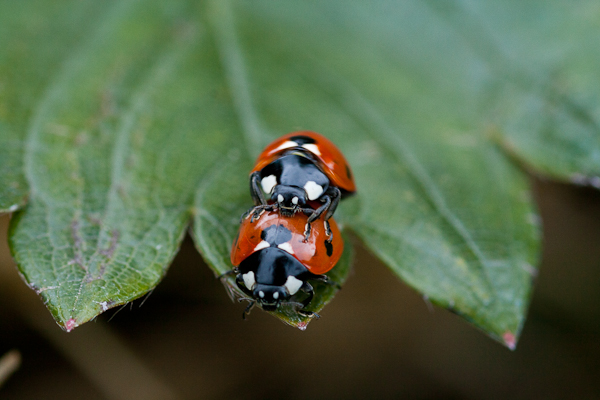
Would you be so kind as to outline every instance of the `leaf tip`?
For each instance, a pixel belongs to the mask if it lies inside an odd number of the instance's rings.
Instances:
[[[516,337],[512,332],[508,331],[502,335],[505,344],[509,349],[514,351],[516,348]]]
[[[79,324],[72,318],[71,318],[64,324],[64,328],[66,332],[70,332],[75,328],[79,326]]]
[[[296,325],[299,330],[304,331],[305,331],[308,325],[308,321],[304,321],[300,322]]]

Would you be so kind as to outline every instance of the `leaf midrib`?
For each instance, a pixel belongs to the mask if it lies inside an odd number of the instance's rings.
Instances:
[[[257,156],[265,143],[266,135],[264,135],[265,129],[254,106],[252,99],[247,67],[236,35],[234,17],[230,0],[208,0],[207,8],[211,27],[215,37],[215,41],[226,81],[233,101],[234,108],[241,125],[247,151],[250,159]]]

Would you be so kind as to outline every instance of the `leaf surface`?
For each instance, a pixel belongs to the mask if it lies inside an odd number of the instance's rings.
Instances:
[[[0,174],[2,181],[0,188],[0,212],[11,212],[25,205],[28,188],[23,168],[24,142],[33,105],[41,95],[52,71],[56,70],[72,45],[76,42],[80,32],[90,21],[89,15],[98,11],[98,5],[91,1],[82,1],[78,3],[37,1],[5,2],[1,5],[0,24]]]
[[[194,2],[179,0],[164,4],[158,1],[82,2],[37,0],[34,12],[21,5],[0,4],[0,21],[9,21],[6,7],[22,7],[15,15],[33,14],[46,24],[23,26],[19,16],[0,36],[0,77],[4,90],[0,91],[0,141],[17,150],[0,153],[0,210],[21,203],[29,191],[29,205],[12,221],[11,246],[23,274],[64,327],[83,323],[107,308],[134,299],[154,287],[165,272],[192,217],[195,243],[218,276],[230,269],[229,252],[240,214],[251,205],[247,177],[254,158],[269,141],[289,131],[308,129],[324,133],[342,148],[354,171],[359,193],[341,204],[335,219],[351,230],[402,279],[433,302],[457,312],[500,341],[513,348],[524,321],[539,247],[537,219],[526,179],[503,151],[539,172],[558,178],[600,186],[600,148],[597,69],[600,52],[594,42],[598,32],[598,5],[590,0],[565,5],[558,1],[504,2],[459,0],[449,1],[307,2],[251,0]],[[343,282],[350,267],[349,252],[336,270]],[[53,9],[57,17],[49,22],[42,17]],[[282,316],[298,327],[305,322]],[[77,9],[73,17],[60,7]],[[334,294],[323,293],[323,304]]]
[[[141,296],[158,283],[178,248],[190,218],[193,194],[201,177],[227,145],[227,136],[219,134],[231,128],[226,124],[231,118],[227,96],[217,96],[221,85],[218,70],[211,62],[213,48],[197,17],[199,12],[195,5],[182,2],[164,5],[160,2],[120,1],[106,4],[82,35],[82,39],[50,77],[46,89],[33,109],[25,145],[24,167],[31,193],[28,208],[12,220],[11,246],[22,273],[33,289],[40,294],[59,324],[69,330],[108,309]],[[205,65],[201,74],[197,74],[197,65]]]

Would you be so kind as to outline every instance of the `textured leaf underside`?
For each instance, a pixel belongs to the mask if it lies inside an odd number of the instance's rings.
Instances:
[[[192,218],[195,243],[217,276],[230,270],[229,251],[241,215],[251,204],[246,177],[256,155],[271,139],[293,130],[310,129],[324,133],[340,146],[353,167],[359,192],[340,206],[335,218],[354,233],[402,279],[437,304],[455,311],[509,347],[514,347],[524,319],[537,260],[538,242],[535,212],[525,176],[511,164],[502,149],[539,171],[557,178],[600,186],[599,86],[595,73],[600,53],[592,38],[598,36],[598,2],[581,0],[575,5],[552,1],[407,1],[347,2],[331,0],[310,4],[304,2],[252,0],[199,2],[182,0],[68,1],[35,0],[0,4],[0,211],[12,211],[29,202],[11,221],[10,245],[24,278],[41,296],[59,324],[69,330],[112,307],[135,299],[153,288],[163,276]],[[331,276],[343,283],[351,266],[349,240],[346,254]],[[312,305],[316,312],[333,297],[335,289],[323,287]],[[307,322],[284,310],[278,316],[294,326],[305,327]]]

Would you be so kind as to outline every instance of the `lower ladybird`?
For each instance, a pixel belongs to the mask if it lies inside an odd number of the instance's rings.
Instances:
[[[311,236],[306,240],[304,232],[308,217],[303,214],[297,214],[293,217],[283,217],[276,211],[267,211],[256,220],[250,217],[243,219],[238,235],[233,244],[231,259],[234,268],[232,272],[236,274],[236,284],[250,302],[244,313],[248,313],[256,303],[267,311],[274,311],[282,304],[288,303],[296,306],[297,312],[308,317],[315,313],[305,310],[315,295],[310,281],[321,281],[335,285],[325,274],[332,269],[340,258],[344,247],[343,240],[336,224],[332,217],[327,223],[322,219],[315,221]]]

